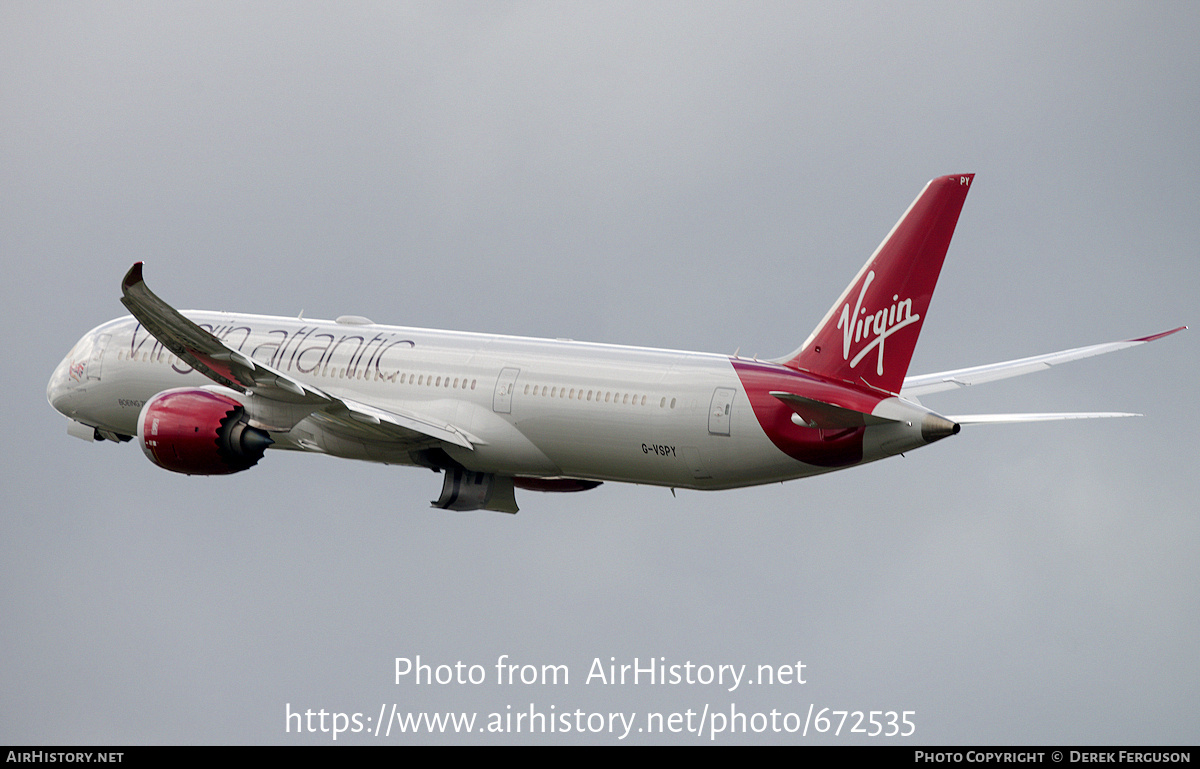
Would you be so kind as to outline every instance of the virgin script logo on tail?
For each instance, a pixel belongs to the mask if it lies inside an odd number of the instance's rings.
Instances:
[[[877,376],[884,375],[884,343],[887,337],[907,326],[920,320],[920,315],[912,312],[912,298],[900,300],[898,294],[892,297],[893,303],[889,308],[881,309],[870,315],[862,305],[865,295],[875,276],[874,270],[866,275],[852,314],[849,303],[844,304],[836,327],[843,332],[843,356],[853,369],[872,349],[877,349]],[[870,340],[850,359],[851,346],[865,340]]]

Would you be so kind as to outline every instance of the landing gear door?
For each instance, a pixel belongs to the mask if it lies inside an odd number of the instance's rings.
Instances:
[[[493,409],[494,413],[510,414],[512,397],[515,387],[515,383],[520,371],[518,368],[503,368],[498,378],[493,400]]]
[[[736,392],[734,388],[719,387],[715,389],[712,399],[709,414],[709,434],[730,436],[730,418],[732,405]]]

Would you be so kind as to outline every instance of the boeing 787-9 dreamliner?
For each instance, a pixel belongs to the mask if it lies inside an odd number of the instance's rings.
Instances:
[[[69,419],[68,433],[88,440],[137,441],[151,461],[168,470],[193,475],[233,474],[253,467],[269,448],[317,452],[345,458],[431,468],[444,474],[439,509],[517,511],[514,488],[542,491],[582,491],[610,481],[696,489],[724,489],[789,480],[859,465],[913,450],[956,434],[964,424],[1126,416],[1119,413],[941,415],[921,405],[916,396],[1038,371],[1056,364],[1137,345],[1183,330],[923,376],[905,376],[955,227],[974,175],[940,177],[929,182],[801,346],[773,361],[680,351],[379,325],[356,315],[329,321],[217,312],[177,311],[146,287],[141,263],[134,264],[122,282],[122,301],[132,314],[90,330],[54,371],[46,392],[51,405]]]

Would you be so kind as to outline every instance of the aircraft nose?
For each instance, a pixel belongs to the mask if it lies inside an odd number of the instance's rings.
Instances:
[[[71,392],[69,374],[71,362],[69,356],[59,363],[49,380],[46,391],[47,399],[51,406],[60,413],[69,416],[68,409],[68,402]]]
[[[69,417],[74,416],[77,387],[81,380],[84,369],[83,362],[80,357],[83,353],[86,361],[86,350],[88,338],[84,336],[72,349],[57,366],[48,381],[46,393],[48,402],[57,411]]]

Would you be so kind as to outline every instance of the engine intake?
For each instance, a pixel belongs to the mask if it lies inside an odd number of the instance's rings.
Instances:
[[[183,388],[162,392],[149,399],[143,407],[138,420],[138,439],[145,454],[156,464],[164,469],[191,475],[213,475],[239,472],[254,466],[273,442],[268,433],[248,424],[242,404],[228,396],[206,390]]]

